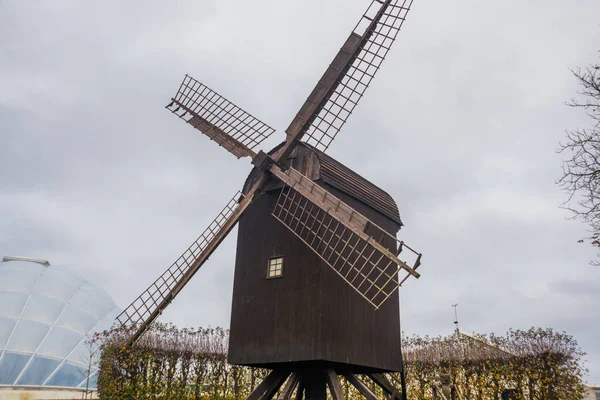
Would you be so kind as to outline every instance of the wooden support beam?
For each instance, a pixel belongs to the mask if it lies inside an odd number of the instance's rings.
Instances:
[[[290,370],[279,369],[274,370],[261,382],[247,399],[248,400],[267,400],[272,399],[275,394],[279,388],[290,374]]]
[[[278,400],[290,400],[294,390],[298,384],[300,380],[300,376],[297,372],[293,372],[290,376],[287,381],[279,396],[278,395]]]
[[[368,400],[378,400],[376,395],[355,375],[353,374],[347,374],[349,375],[345,375],[345,378]]]
[[[301,400],[303,399],[304,391],[304,385],[302,377],[300,375],[299,379],[298,388],[296,392],[295,400]]]
[[[399,390],[382,374],[369,374],[368,376],[380,387],[388,394],[390,399],[395,400],[393,399],[401,400],[401,396]]]
[[[302,379],[304,384],[305,394],[305,400],[327,400],[325,371],[321,369],[310,369],[302,371]]]
[[[407,394],[403,393],[404,392],[403,387],[404,389],[406,385],[405,382],[405,376],[402,376],[403,372],[400,373],[401,375],[399,379],[394,373],[390,373],[385,375],[390,381],[394,387],[400,387],[401,400],[406,400],[407,398]],[[404,385],[403,383],[404,380]]]
[[[330,393],[334,400],[343,400],[344,398],[343,392],[337,375],[334,370],[328,369],[326,372],[326,380]]]

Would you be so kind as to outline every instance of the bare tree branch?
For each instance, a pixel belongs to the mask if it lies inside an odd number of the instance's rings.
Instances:
[[[591,232],[591,236],[579,242],[587,241],[596,247],[600,247],[600,64],[591,64],[584,68],[575,68],[570,70],[580,85],[579,96],[566,103],[570,107],[583,109],[586,115],[592,119],[591,127],[571,130],[566,131],[566,141],[559,144],[557,152],[564,155],[562,166],[562,176],[556,182],[567,194],[567,198],[561,206],[570,211],[573,219],[581,219],[589,225]],[[600,260],[594,260],[591,264],[600,265]]]

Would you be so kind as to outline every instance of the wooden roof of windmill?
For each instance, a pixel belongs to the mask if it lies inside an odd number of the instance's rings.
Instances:
[[[325,183],[347,194],[372,208],[398,224],[398,228],[403,227],[397,204],[388,193],[335,159],[325,153],[306,143],[300,143],[290,156],[290,166],[318,183]],[[243,193],[245,194],[259,177],[259,171],[254,167],[244,184]],[[271,150],[269,154],[277,153],[283,146],[285,142]],[[276,181],[270,189],[279,188],[280,184]]]

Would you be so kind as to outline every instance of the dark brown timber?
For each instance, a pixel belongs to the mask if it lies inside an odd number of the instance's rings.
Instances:
[[[395,388],[392,384],[383,374],[369,374],[368,376],[380,387],[381,387],[391,400],[398,399],[396,400],[401,400],[400,392]]]
[[[303,399],[304,393],[304,384],[302,380],[302,378],[300,375],[300,380],[298,386],[298,388],[296,392],[295,400],[299,400]]]
[[[328,369],[326,373],[326,377],[327,385],[329,389],[330,393],[334,400],[343,400],[344,396],[338,377],[334,370]]]
[[[321,369],[315,368],[313,369],[308,369],[302,372],[304,385],[305,385],[305,400],[327,400],[326,387],[326,378],[325,371]]]
[[[375,394],[354,374],[349,374],[345,376],[348,381],[364,396],[365,396],[367,400],[378,400]]]
[[[300,378],[299,372],[295,372],[290,375],[290,376],[287,381],[278,398],[278,400],[287,400],[291,399],[292,394],[299,382]]]
[[[290,370],[280,369],[274,370],[261,382],[247,399],[248,400],[267,400],[272,399],[275,394],[279,388],[290,374]]]

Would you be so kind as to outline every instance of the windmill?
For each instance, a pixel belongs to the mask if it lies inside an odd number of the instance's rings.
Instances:
[[[249,399],[270,399],[279,391],[281,398],[289,398],[295,392],[296,398],[325,399],[327,386],[335,400],[342,397],[338,375],[342,375],[368,398],[375,398],[370,389],[356,374],[366,374],[392,398],[398,394],[382,373],[401,370],[398,288],[411,276],[418,278],[421,255],[395,237],[402,224],[395,202],[388,194],[327,155],[326,151],[363,95],[381,65],[403,24],[413,0],[373,0],[287,129],[285,141],[267,153],[254,149],[274,133],[273,129],[200,82],[187,75],[166,108],[238,158],[249,157],[254,166],[241,191],[235,194],[209,226],[173,264],[117,318],[118,322],[133,331],[128,344],[134,343],[180,292],[239,221],[229,349],[229,363],[272,369],[271,373],[253,392]]]

